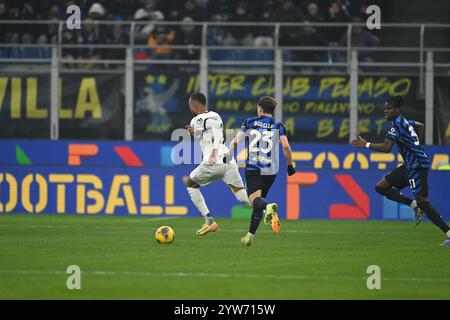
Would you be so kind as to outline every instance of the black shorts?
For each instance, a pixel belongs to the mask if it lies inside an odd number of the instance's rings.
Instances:
[[[255,172],[247,171],[245,174],[246,180],[246,184],[247,192],[249,196],[255,192],[259,190],[261,190],[261,197],[266,197],[268,192],[270,188],[274,182],[276,177],[276,175],[260,175],[259,172]]]
[[[428,197],[428,168],[419,168],[408,171],[403,164],[389,173],[385,178],[389,183],[397,189],[400,190],[410,185],[410,187],[415,196]]]

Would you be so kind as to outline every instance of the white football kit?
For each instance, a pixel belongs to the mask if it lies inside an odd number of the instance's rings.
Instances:
[[[229,149],[224,145],[223,130],[223,123],[220,115],[213,111],[209,111],[196,116],[191,120],[190,125],[194,130],[194,137],[200,144],[202,151],[203,159],[200,165],[190,173],[190,179],[202,186],[207,185],[216,180],[221,179],[224,183],[238,187],[243,188],[244,186],[242,179],[239,173],[238,166],[235,160],[231,159],[229,163],[224,163]],[[209,158],[214,147],[218,150],[217,155],[212,163],[209,163]]]

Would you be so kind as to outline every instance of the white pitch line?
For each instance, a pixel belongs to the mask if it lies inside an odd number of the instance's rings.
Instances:
[[[324,276],[302,275],[288,275],[266,274],[252,274],[230,273],[204,273],[200,272],[196,273],[184,272],[147,272],[125,271],[82,271],[81,273],[85,275],[102,276],[114,276],[159,277],[179,277],[183,278],[194,277],[228,278],[268,279],[266,278],[281,280],[309,280],[330,281],[334,280],[343,281],[366,281],[367,277],[337,276],[326,275]],[[403,282],[407,282],[450,283],[450,278],[397,278],[383,277],[381,281]],[[0,270],[0,274],[44,275],[62,275],[67,273],[62,271],[23,270]]]
[[[387,232],[382,231],[378,232],[370,231],[343,231],[309,230],[282,230],[281,233],[304,234],[333,234],[340,235],[338,234],[359,235],[405,235],[410,236],[425,235],[424,233],[408,232]],[[10,224],[0,224],[0,227],[17,228],[32,228],[53,229],[51,228],[59,229],[57,228],[65,229],[70,228],[103,229],[109,229],[126,230],[126,226],[119,227],[116,225],[103,225],[103,226],[84,224],[75,224],[70,226],[64,225],[36,225],[20,224],[12,223]],[[222,228],[218,231],[221,233],[227,232],[240,233],[247,231],[245,228],[241,229],[226,229]],[[268,230],[261,230],[257,233],[272,233],[272,231]],[[178,228],[175,230],[180,230],[187,231],[192,229],[184,228]],[[156,221],[156,219],[152,219],[152,221]],[[163,218],[159,219],[162,220]]]

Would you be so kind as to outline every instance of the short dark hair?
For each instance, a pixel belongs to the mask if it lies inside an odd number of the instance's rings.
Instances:
[[[263,112],[269,114],[273,114],[274,112],[274,110],[277,104],[276,100],[272,97],[268,96],[264,96],[259,99],[258,104],[263,110]]]
[[[404,107],[405,102],[405,98],[403,96],[397,95],[398,96],[393,96],[388,98],[386,102],[393,105],[396,108],[402,108],[403,105]]]
[[[206,97],[203,93],[199,92],[194,92],[196,93],[191,94],[190,99],[198,102],[205,106],[206,106]]]

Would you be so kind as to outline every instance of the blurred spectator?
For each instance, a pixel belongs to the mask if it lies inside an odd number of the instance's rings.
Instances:
[[[188,17],[192,18],[195,21],[203,21],[204,17],[202,8],[198,7],[194,0],[185,0],[184,5],[183,3],[183,8],[180,15],[181,18]]]
[[[134,44],[139,45],[147,44],[152,34],[155,29],[155,24],[159,21],[164,20],[164,14],[160,11],[154,11],[150,16],[144,8],[136,10],[138,11],[135,14],[135,18],[138,18],[137,22],[148,22],[145,24],[140,24],[136,26],[134,38]],[[151,55],[152,50],[139,48],[140,49],[136,49],[134,53],[135,59],[142,60],[148,59]]]
[[[150,21],[150,16],[148,12],[143,8],[139,8],[134,14],[133,20],[137,23],[135,27],[134,38],[134,43],[137,44],[143,44],[147,42],[148,38],[153,30],[154,28],[154,24],[152,23],[146,23]]]
[[[325,19],[325,22],[338,23],[344,23],[349,22],[347,15],[343,12],[340,5],[336,2],[332,2],[328,9],[328,14]],[[335,44],[340,40],[341,36],[345,33],[347,28],[345,26],[341,27],[326,27],[322,29],[327,39],[331,42]]]
[[[314,3],[310,3],[307,8],[306,20],[312,23],[319,23],[324,21],[323,17],[320,14],[318,5]]]
[[[272,13],[270,9],[267,6],[262,12],[261,17],[260,15],[259,22],[260,22],[262,26],[258,28],[257,35],[255,38],[254,42],[255,46],[260,47],[272,47],[274,42],[273,36],[274,32],[274,27],[270,26],[264,27],[265,23],[268,23],[273,21]]]
[[[303,22],[304,20],[304,16],[302,12],[295,4],[292,0],[281,0],[281,7],[276,10],[274,14],[274,21],[281,22]]]
[[[340,7],[342,12],[345,16],[347,20],[351,20],[352,15],[351,15],[350,11],[352,6],[352,2],[354,2],[355,1],[347,0],[334,0]]]
[[[151,34],[155,28],[155,22],[164,20],[164,14],[160,11],[156,11],[149,13],[145,9],[141,8],[135,12],[134,16],[134,20],[139,23],[135,26],[134,43],[137,44],[146,44]]]
[[[207,7],[207,11],[211,20],[216,21],[228,21],[233,11],[232,4],[230,0],[217,0],[215,1],[209,1]]]
[[[259,27],[234,27],[208,26],[207,43],[211,45],[254,45],[258,47],[273,46],[273,34],[274,28],[266,25],[271,22],[302,22],[306,20],[312,23],[325,22],[349,22],[351,14],[364,20],[367,16],[366,11],[368,4],[376,3],[380,0],[210,0],[38,0],[0,0],[0,20],[24,20],[43,19],[57,22],[67,18],[66,8],[74,3],[82,8],[82,22],[88,21],[88,26],[79,31],[63,31],[63,43],[105,44],[109,43],[120,44],[129,43],[129,27],[105,25],[94,22],[117,19],[130,20],[144,23],[135,27],[134,43],[143,45],[153,42],[185,44],[201,43],[201,28],[197,27],[192,30],[192,26],[179,27],[175,33],[170,27],[155,28],[155,24],[165,15],[169,21],[216,21],[261,22]],[[58,38],[58,24],[46,24],[19,24],[0,27],[0,42],[19,43],[55,43]],[[280,28],[280,45],[292,45],[296,43],[323,43],[323,35],[331,44],[345,43],[346,27],[338,28],[325,27],[317,28],[292,26]],[[86,59],[90,56],[94,59],[98,56],[119,58],[123,56],[124,50],[90,50],[62,50],[65,54],[75,57],[80,56]],[[352,34],[352,41],[369,47],[378,41],[377,37],[356,27]],[[158,56],[172,56],[168,48],[153,50],[146,48],[135,52],[145,52],[141,57]],[[322,55],[312,52],[301,52],[300,59],[322,59]],[[191,58],[197,56],[198,50],[184,50],[178,55]],[[361,55],[361,59],[373,59],[367,52]]]
[[[359,16],[360,17],[362,21],[367,21],[369,14],[367,13],[367,9],[369,5],[367,3],[363,2],[364,3],[361,3],[358,9],[358,12],[354,14],[355,17]]]
[[[214,1],[208,1],[207,8],[208,16],[206,20],[221,22],[228,21],[233,11],[233,3],[228,0],[218,0]],[[208,28],[207,45],[223,45],[226,35],[225,26],[216,26],[212,25]],[[210,52],[210,56],[213,58],[220,55],[220,51],[214,50]]]
[[[176,45],[186,45],[199,46],[201,43],[201,30],[193,25],[193,21],[190,17],[186,17],[181,21],[185,24],[180,27],[175,34],[174,43]],[[181,50],[176,48],[175,53],[176,59],[191,60],[195,60],[199,59],[200,54],[200,49],[185,49]]]
[[[105,9],[103,5],[97,2],[96,2],[91,5],[91,6],[88,12],[88,17],[96,22],[101,21],[99,22],[107,20],[106,10]],[[100,33],[102,37],[106,37],[105,36],[109,39],[111,35],[112,30],[112,26],[111,25],[103,24],[96,24],[96,32]]]
[[[104,8],[101,4],[96,2],[97,3],[93,3],[88,12],[88,17],[95,20],[100,20],[104,18],[106,13],[105,9]]]
[[[158,24],[152,32],[149,38],[147,43],[149,46],[158,45],[165,45],[172,44],[174,40],[174,31],[170,30],[167,26],[162,24]],[[163,59],[170,58],[172,51],[170,48],[164,46],[160,47],[154,48],[151,49],[153,58]],[[163,16],[161,20],[163,20]]]
[[[248,32],[248,27],[240,26],[233,26],[231,27],[227,27],[225,30],[227,34],[226,38],[224,40],[224,44],[228,46],[238,45],[251,46],[254,41],[250,32]],[[247,6],[241,2],[236,5],[235,12],[230,18],[230,21],[235,22],[249,22],[252,20],[249,14],[248,15]]]
[[[49,23],[45,29],[40,35],[37,42],[41,44],[50,43],[57,43],[58,39],[58,35],[59,25],[58,23],[61,19],[61,13],[59,5],[53,4],[48,11],[48,14],[46,18],[48,20],[53,22]]]
[[[65,45],[74,45],[78,44],[77,37],[76,33],[74,31],[70,30],[69,30],[64,27],[63,33],[62,36],[62,44]],[[64,59],[70,60],[74,60],[78,58],[79,50],[76,48],[64,48],[60,51],[62,52],[61,54]],[[79,66],[78,64],[74,64],[68,63],[63,65],[66,67],[69,68],[78,68]]]
[[[84,20],[81,31],[78,35],[78,44],[88,45],[97,44],[102,44],[109,43],[110,39],[106,38],[106,35],[102,34],[100,29],[91,18],[89,18]],[[86,46],[88,47],[81,48],[79,52],[79,58],[86,60],[97,60],[105,58],[105,50],[91,46]],[[82,65],[79,67],[86,69],[91,69],[96,65],[87,63]]]
[[[12,24],[8,26],[8,42],[15,43],[32,43],[34,39],[34,34],[38,28],[32,24]],[[10,2],[7,6],[7,19],[14,20],[31,20],[35,19],[35,12],[33,6],[27,1],[23,1],[22,3],[16,2]]]
[[[291,45],[302,46],[328,46],[329,44],[325,37],[321,32],[314,28],[306,21],[306,25],[302,29],[302,30],[294,39]],[[293,55],[300,61],[326,61],[325,57],[327,56],[327,51],[320,51],[302,50],[300,51],[296,50]]]
[[[126,33],[124,29],[124,25],[120,23],[113,25],[113,28],[111,36],[111,44],[124,45],[129,44],[129,38],[128,33]],[[121,60],[125,59],[125,49],[122,48],[118,49],[114,49],[114,48],[108,50],[108,58],[114,60]],[[117,18],[115,19],[117,22],[121,22],[122,18]]]
[[[273,20],[277,22],[302,22],[305,20],[303,14],[300,9],[296,6],[292,0],[282,0],[281,4],[281,8],[277,9],[274,14]],[[281,27],[280,30],[280,36],[279,45],[290,45],[291,41],[296,37],[298,31],[298,27]]]
[[[376,46],[379,44],[379,39],[365,28],[358,25],[352,25],[351,42],[351,46],[356,47],[363,47],[368,48]],[[364,50],[359,52],[358,60],[365,62],[370,62],[374,60],[371,54],[370,50]],[[339,43],[339,44],[343,46],[347,45],[347,35],[343,35]],[[352,18],[352,22],[357,23],[362,23],[362,20],[358,17]]]
[[[148,19],[152,22],[160,20],[164,20],[165,15],[164,14],[160,8],[160,6],[158,0],[142,0],[145,10],[148,14]],[[154,26],[155,25],[152,23],[150,24]],[[153,27],[151,31],[149,32],[153,31]]]

